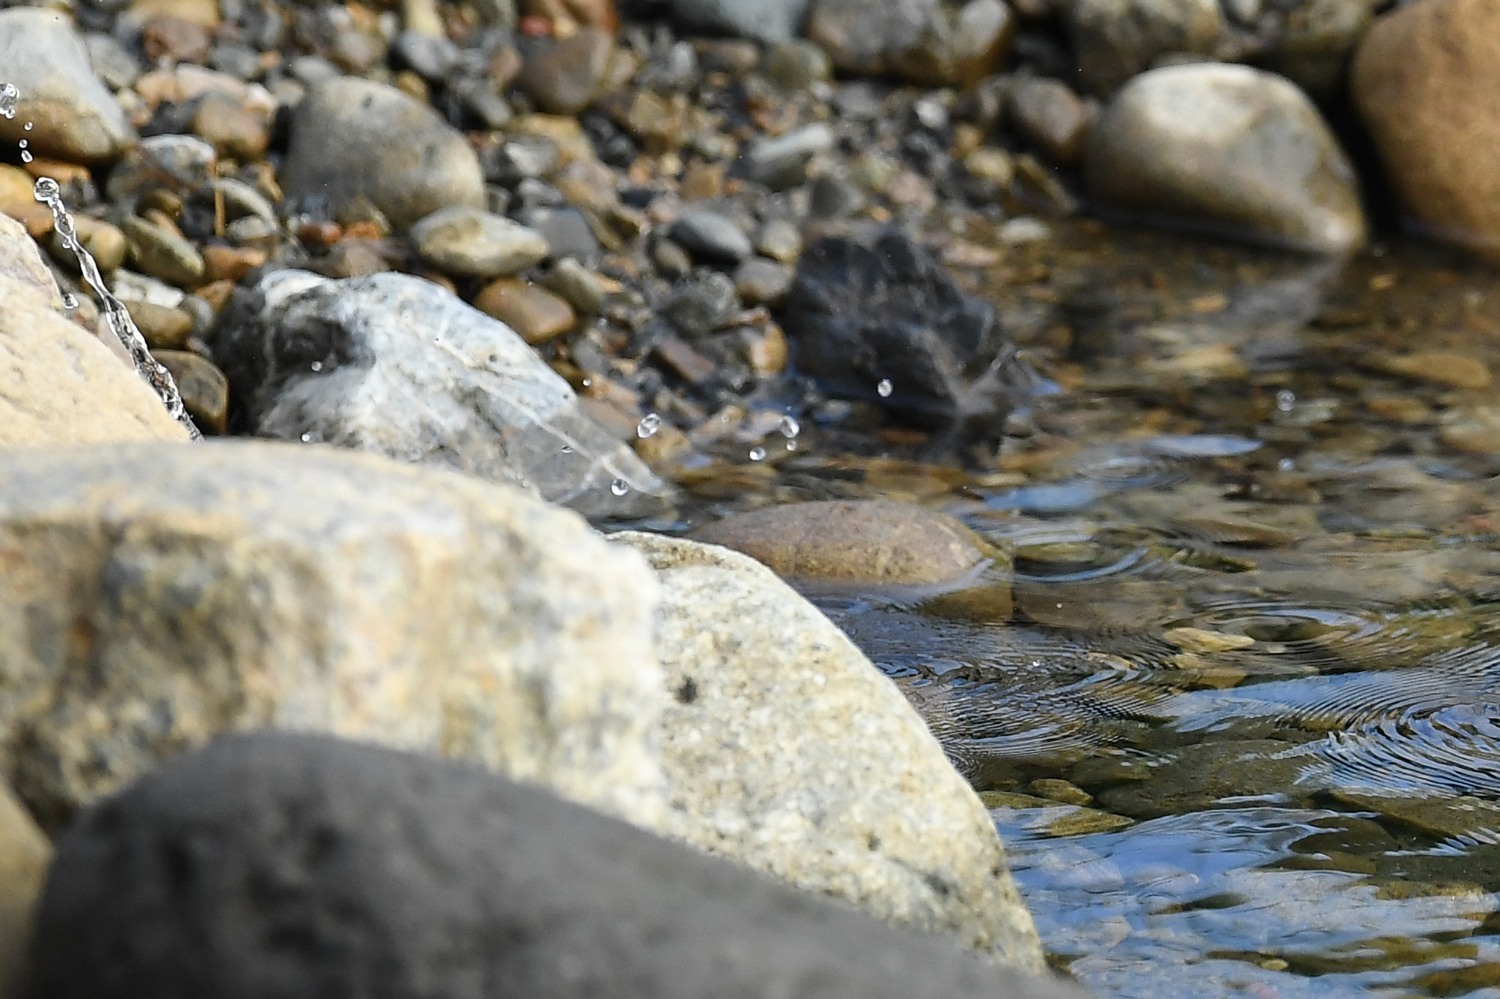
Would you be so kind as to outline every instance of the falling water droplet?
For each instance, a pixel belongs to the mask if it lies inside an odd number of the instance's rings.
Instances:
[[[77,298],[72,292],[64,292],[62,295],[62,305],[65,310],[70,311],[75,310],[80,306]]]
[[[777,429],[782,435],[790,441],[795,439],[800,433],[800,425],[797,419],[790,414],[785,414],[780,419]]]
[[[1296,393],[1289,389],[1283,389],[1278,392],[1276,396],[1276,407],[1279,412],[1286,413],[1291,412],[1295,406],[1297,401]]]
[[[758,462],[763,460],[767,457],[767,452],[765,448],[761,446],[756,446],[751,448],[748,454],[749,459],[753,462]]]
[[[640,421],[636,429],[638,437],[642,439],[648,438],[657,433],[661,425],[661,417],[655,413],[647,413]]]
[[[33,130],[34,126],[34,122],[27,121],[23,127],[23,131],[29,131]]]
[[[316,372],[321,372],[323,368],[323,363],[320,361],[312,361],[310,364],[311,371]]]
[[[299,436],[302,443],[310,443],[312,440],[312,435],[309,433],[304,433]]]
[[[629,486],[623,479],[614,479],[610,487],[612,494],[618,497],[626,495],[629,491]]]
[[[8,119],[13,119],[16,114],[16,106],[20,96],[19,90],[14,85],[7,82],[0,85],[0,115]]]
[[[876,390],[878,395],[883,398],[887,398],[892,394],[893,386],[891,380],[887,378],[880,381],[877,385]]]

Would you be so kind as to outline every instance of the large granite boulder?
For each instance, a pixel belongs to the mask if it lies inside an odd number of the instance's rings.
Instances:
[[[514,331],[434,283],[394,272],[335,282],[301,270],[275,271],[236,293],[220,326],[213,352],[245,409],[250,431],[260,436],[334,444],[534,489],[545,498],[596,517],[641,515],[659,510],[669,490],[625,445],[584,413],[574,392]]]
[[[581,518],[510,488],[331,448],[239,441],[175,447],[136,445],[8,453],[0,491],[0,713],[0,769],[46,825],[154,767],[159,760],[225,731],[266,726],[319,730],[470,760],[649,824],[657,820],[663,785],[648,739],[664,696],[649,625],[659,587],[640,557],[603,542]]]
[[[663,829],[709,851],[728,856],[810,891],[833,895],[892,922],[957,939],[1006,966],[1039,971],[1043,962],[1036,930],[1012,883],[1001,843],[983,806],[902,694],[827,618],[758,562],[724,548],[647,534],[623,533],[612,538],[644,553],[657,571],[663,593],[655,643],[671,697],[656,733],[672,805]]]
[[[308,999],[327,997],[486,999],[704,999],[1078,999],[1080,992],[1056,982],[995,969],[934,940],[913,936],[528,787],[456,764],[325,738],[268,733],[220,740],[205,750],[169,763],[117,796],[90,808],[61,839],[39,915],[37,958],[29,999],[138,999],[143,996]]]

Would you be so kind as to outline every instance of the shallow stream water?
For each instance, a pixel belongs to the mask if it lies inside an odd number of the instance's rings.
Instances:
[[[1495,274],[1413,246],[1386,247],[1341,265],[1073,222],[1049,242],[1002,248],[997,261],[977,239],[948,247],[972,288],[1000,304],[1037,374],[996,469],[979,475],[917,460],[921,440],[906,432],[812,419],[792,450],[694,477],[700,520],[752,503],[853,496],[899,496],[949,511],[1014,553],[1014,611],[938,600],[922,593],[826,592],[810,594],[907,693],[990,806],[1053,960],[1102,997],[1500,995],[1500,486],[1500,401],[1489,379],[1500,366],[1500,288]]]

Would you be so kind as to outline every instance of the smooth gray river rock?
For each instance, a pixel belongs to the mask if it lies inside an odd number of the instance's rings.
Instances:
[[[515,332],[430,281],[392,272],[334,282],[302,270],[273,272],[237,294],[227,309],[213,353],[247,412],[250,431],[261,436],[328,443],[532,488],[545,498],[593,517],[637,516],[661,509],[670,490],[622,443],[584,413],[572,388],[545,364]]]
[[[238,440],[171,447],[155,444],[8,451],[0,484],[0,674],[0,768],[47,826],[54,826],[79,806],[222,732],[269,726],[323,731],[469,760],[650,825],[661,812],[662,782],[649,737],[664,698],[649,627],[659,587],[640,557],[603,542],[582,518],[512,488],[332,448]]]
[[[1348,253],[1365,242],[1366,230],[1357,177],[1345,153],[1311,101],[1285,78],[1244,66],[1204,63],[1156,69],[1137,76],[1114,97],[1091,132],[1085,151],[1084,170],[1088,192],[1101,208],[1137,220],[1205,231],[1233,238],[1320,253]]]
[[[1006,966],[1037,972],[1044,966],[1035,927],[1010,878],[1004,849],[982,804],[902,694],[824,615],[759,562],[726,548],[653,535],[622,532],[611,539],[644,553],[657,571],[663,593],[655,643],[671,697],[656,734],[672,804],[664,829],[710,852],[730,856],[806,890],[831,895],[894,923],[953,938]]]
[[[29,999],[136,999],[141,996],[308,999],[356,995],[376,999],[579,999],[1081,999],[1080,991],[1056,981],[995,969],[938,941],[901,932],[825,900],[789,890],[737,865],[698,853],[529,787],[460,765],[328,738],[264,732],[225,740],[167,765],[88,813],[63,837],[40,913],[36,973]]]
[[[334,213],[364,197],[400,231],[440,208],[455,206],[481,208],[485,205],[484,180],[477,154],[464,136],[425,105],[389,85],[354,77],[340,77],[314,85],[291,117],[290,145],[279,177],[287,197]]]
[[[114,160],[136,141],[136,134],[112,93],[94,73],[86,47],[67,14],[39,8],[21,7],[0,11],[0,83],[9,83],[21,90],[13,119],[0,115],[0,141],[10,150],[24,140],[33,154],[93,165]]]

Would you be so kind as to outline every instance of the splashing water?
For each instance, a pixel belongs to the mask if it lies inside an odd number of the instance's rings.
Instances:
[[[82,245],[77,233],[74,219],[63,204],[59,184],[49,176],[36,180],[33,192],[36,200],[47,205],[53,216],[55,229],[63,247],[73,252],[77,259],[85,281],[99,299],[106,322],[128,351],[139,374],[157,394],[170,415],[187,429],[192,439],[200,439],[201,435],[189,416],[171,374],[151,354],[142,335],[122,302],[109,290],[94,259]],[[8,84],[0,88],[0,102],[6,97]],[[14,114],[13,99],[9,106]]]
[[[9,83],[0,83],[0,116],[9,119],[14,119],[17,112],[17,105],[20,95],[18,88]]]

